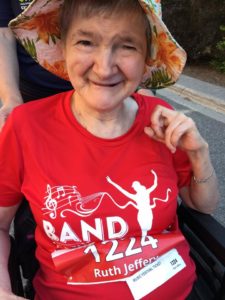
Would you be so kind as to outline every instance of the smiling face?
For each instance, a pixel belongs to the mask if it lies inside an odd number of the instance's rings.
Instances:
[[[89,110],[108,111],[118,108],[127,97],[133,93],[141,81],[144,70],[147,50],[146,33],[146,22],[140,13],[130,12],[122,12],[118,13],[93,15],[87,18],[75,15],[66,35],[64,45],[64,54],[68,73],[72,84],[76,90],[76,103],[80,103],[79,105],[86,106]]]

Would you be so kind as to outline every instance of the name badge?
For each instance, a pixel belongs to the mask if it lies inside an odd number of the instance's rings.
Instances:
[[[126,281],[132,293],[135,300],[138,300],[150,293],[157,288],[163,284],[171,278],[176,274],[186,267],[186,265],[184,261],[176,249],[173,249],[161,256],[155,261],[153,263],[149,264],[145,267],[133,275],[126,279]]]

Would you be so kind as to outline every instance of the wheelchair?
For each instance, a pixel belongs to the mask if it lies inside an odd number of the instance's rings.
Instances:
[[[204,214],[191,209],[182,204],[179,204],[177,212],[179,220],[179,225],[183,233],[190,245],[191,251],[191,255],[195,262],[197,275],[197,281],[194,287],[195,290],[196,300],[225,300],[225,228],[210,215]],[[17,255],[18,246],[15,239],[11,236],[11,251],[9,261],[9,271],[11,280],[12,290],[16,295],[25,297],[31,300],[34,299],[34,291],[32,285],[32,280],[38,267],[38,264],[34,256],[35,252],[35,246],[33,242],[28,245],[26,253],[24,253],[24,259],[28,261],[29,268],[26,269],[21,272],[20,262]],[[31,224],[28,217],[27,225],[29,225],[30,231],[32,233],[35,227],[34,223]]]

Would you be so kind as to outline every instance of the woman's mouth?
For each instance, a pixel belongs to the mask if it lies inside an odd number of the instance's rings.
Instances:
[[[93,84],[100,87],[114,87],[121,83],[122,82],[100,82],[92,81]]]

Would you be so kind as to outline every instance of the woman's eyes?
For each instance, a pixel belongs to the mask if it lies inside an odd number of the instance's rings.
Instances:
[[[120,43],[117,44],[111,47],[116,50],[116,49],[120,49],[129,51],[133,51],[137,50],[136,46],[132,44],[128,44]],[[78,40],[75,44],[78,46],[85,47],[89,47],[98,46],[98,43],[96,43],[90,40],[85,40],[85,39],[83,40]]]
[[[91,46],[94,44],[89,40],[80,40],[75,43],[78,45],[85,46],[86,47]]]
[[[128,50],[136,50],[136,47],[134,45],[124,44],[122,46],[123,49]]]

